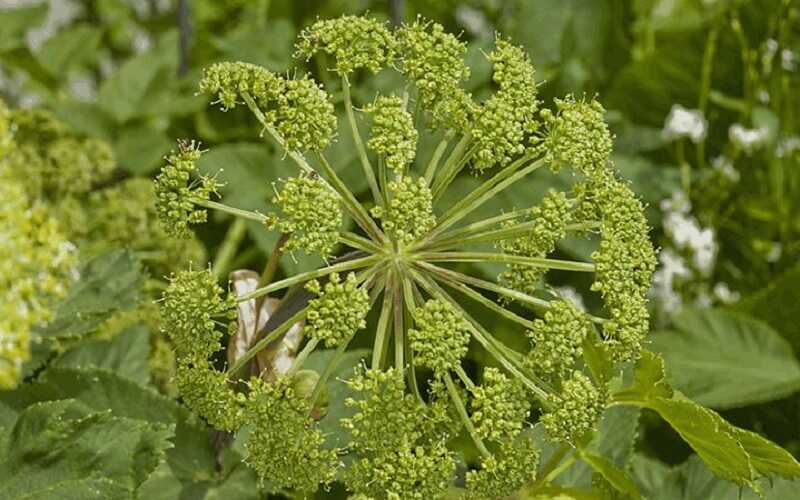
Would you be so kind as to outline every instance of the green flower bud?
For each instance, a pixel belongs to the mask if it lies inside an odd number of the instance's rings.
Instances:
[[[442,372],[454,369],[467,353],[470,336],[468,325],[466,321],[454,307],[448,303],[440,300],[431,299],[426,302],[424,306],[414,311],[414,318],[415,328],[408,329],[408,334],[411,347],[415,354],[414,361],[416,365],[432,369],[436,372]]]
[[[178,152],[173,152],[166,157],[166,164],[155,179],[156,206],[157,214],[166,232],[171,235],[182,238],[188,238],[191,234],[188,225],[202,223],[207,220],[207,211],[196,207],[196,203],[208,201],[212,194],[216,194],[221,185],[213,177],[203,176],[191,179],[196,172],[196,162],[202,154],[198,144],[193,141],[180,141]]]
[[[582,372],[576,370],[569,379],[563,382],[560,394],[551,396],[554,409],[542,415],[540,420],[544,426],[547,435],[550,440],[574,443],[594,428],[605,406],[605,400],[603,395]]]
[[[373,123],[371,131],[371,137],[367,143],[369,148],[383,157],[387,168],[393,169],[396,175],[401,175],[413,161],[415,157],[418,133],[414,125],[413,117],[406,110],[401,98],[394,96],[379,96],[374,102],[366,107],[364,111],[373,116]]]
[[[366,316],[370,308],[369,295],[366,289],[358,286],[358,281],[355,274],[351,272],[343,282],[337,273],[332,273],[327,283],[322,287],[315,279],[308,283],[305,288],[320,296],[308,302],[307,322],[304,329],[306,334],[312,338],[324,341],[327,348],[335,347],[348,339],[357,331],[366,327]]]
[[[530,219],[534,223],[530,233],[522,237],[503,240],[496,245],[505,253],[530,257],[545,257],[556,249],[556,244],[566,236],[566,227],[572,220],[570,205],[565,193],[550,189],[539,205],[530,210]],[[546,269],[511,264],[500,276],[500,280],[512,288],[528,293],[532,293],[538,288],[540,280],[546,271]],[[503,227],[509,228],[528,221],[524,218],[518,218],[504,223]]]
[[[571,95],[565,99],[555,99],[557,110],[555,114],[547,109],[540,111],[546,131],[542,144],[545,160],[553,171],[558,171],[564,166],[570,166],[588,177],[594,177],[605,170],[612,150],[612,137],[604,120],[604,108],[596,101],[577,101]]]
[[[320,484],[328,486],[335,478],[339,463],[336,450],[324,448],[325,436],[314,424],[309,415],[308,400],[298,396],[285,380],[280,380],[272,385],[254,377],[250,383],[250,392],[246,406],[245,419],[252,429],[246,447],[248,454],[245,460],[256,472],[262,480],[268,480],[274,487],[292,489],[307,495],[316,492]]]
[[[181,397],[185,404],[194,412],[202,417],[214,428],[226,431],[237,431],[243,423],[246,398],[243,394],[235,392],[229,385],[225,373],[217,371],[205,359],[196,362],[178,363],[175,380]]]
[[[402,176],[389,183],[390,199],[385,210],[380,206],[372,208],[372,216],[383,219],[382,228],[395,240],[405,245],[411,244],[420,237],[428,234],[436,226],[436,219],[433,213],[431,191],[423,177],[416,180],[406,176]]]
[[[343,217],[338,197],[317,177],[301,176],[288,179],[272,199],[273,203],[280,205],[280,212],[267,217],[266,223],[270,229],[276,228],[280,231],[291,235],[283,247],[288,252],[300,247],[308,253],[316,252],[325,257],[330,255],[339,238],[339,231],[343,223]]]
[[[335,68],[340,75],[352,73],[355,69],[366,68],[374,74],[393,61],[396,42],[391,32],[385,24],[376,20],[359,16],[345,15],[335,19],[319,20],[301,32],[296,48],[299,56],[308,59],[317,53],[322,52],[333,57],[336,63]]]
[[[247,92],[263,109],[271,105],[284,90],[284,80],[263,67],[253,64],[241,62],[220,62],[206,68],[199,85],[201,91],[205,93],[216,97],[224,110],[232,109],[243,102],[242,95]]]
[[[472,500],[498,499],[510,497],[516,493],[524,486],[535,479],[539,458],[539,454],[530,438],[522,437],[515,440],[508,440],[504,442],[493,456],[482,459],[480,469],[467,472],[466,479],[467,491],[466,498]]]
[[[170,282],[163,295],[161,309],[164,333],[168,335],[176,351],[178,362],[184,364],[194,364],[199,366],[207,362],[212,355],[221,349],[220,340],[223,334],[218,330],[216,318],[231,319],[235,317],[235,298],[231,295],[226,298],[222,297],[223,291],[209,269],[199,271],[182,271],[170,277]]]
[[[272,123],[280,136],[284,139],[286,149],[301,151],[320,151],[324,149],[330,144],[337,126],[337,121],[334,107],[327,93],[322,89],[320,85],[308,76],[305,75],[299,78],[284,80],[284,90],[277,96],[275,107],[264,112],[267,120]]]
[[[534,345],[526,360],[532,365],[533,369],[554,377],[562,377],[570,373],[576,362],[582,355],[582,345],[589,332],[590,326],[586,317],[569,302],[562,300],[550,301],[550,308],[544,313],[544,318],[535,320],[533,329],[527,332]]]
[[[498,369],[489,367],[484,369],[482,385],[472,388],[471,411],[471,417],[478,435],[483,439],[498,442],[514,438],[521,431],[529,413],[529,406],[525,389],[521,381],[515,378],[511,380]]]
[[[485,103],[481,109],[475,126],[471,129],[471,133],[478,146],[473,168],[479,171],[498,165],[503,167],[525,152],[529,138],[537,129],[536,113],[538,109],[537,92],[533,68],[527,55],[521,48],[514,46],[507,41],[498,38],[496,49],[488,56],[494,66],[494,80],[501,89]]]

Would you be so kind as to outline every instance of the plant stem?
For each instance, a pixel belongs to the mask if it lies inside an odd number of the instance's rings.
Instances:
[[[290,378],[295,375],[297,371],[301,368],[310,354],[315,350],[321,340],[315,338],[309,340],[303,348],[298,354],[293,363],[287,372],[286,371],[285,377]]]
[[[426,168],[424,176],[429,186],[434,178],[434,175],[439,165],[440,160],[448,146],[450,141],[454,135],[454,130],[448,130],[443,138],[437,146]]]
[[[595,272],[595,264],[589,263],[553,259],[521,256],[517,255],[486,252],[430,252],[424,253],[416,254],[417,258],[430,262],[499,262],[539,268],[554,269],[579,272]]]
[[[381,204],[382,196],[372,167],[369,161],[356,121],[351,97],[349,80],[346,75],[342,75],[342,87],[344,98],[345,109],[356,149],[369,186],[372,192],[374,200],[376,204]]]
[[[401,269],[405,310],[405,319],[409,327],[412,325],[414,312],[416,305],[416,300],[412,288],[412,281],[407,275],[407,271]],[[414,353],[409,342],[405,342],[405,345],[408,362],[408,375],[410,388],[412,392],[423,406],[426,404],[420,393],[416,378],[416,366],[414,362]]]
[[[530,489],[534,491],[539,487],[545,484],[550,480],[548,477],[556,468],[563,459],[572,449],[571,445],[561,444],[551,456],[538,473],[535,482],[531,485]]]
[[[291,235],[287,233],[282,233],[279,237],[274,246],[272,251],[269,255],[263,271],[259,281],[259,286],[265,286],[271,283],[277,271],[281,256],[283,255],[283,247]]]
[[[213,263],[212,268],[212,274],[219,279],[228,269],[233,258],[246,233],[246,220],[238,218],[234,222],[229,228],[220,246]]]
[[[446,229],[465,217],[484,203],[513,184],[544,165],[544,161],[540,159],[520,169],[525,162],[530,161],[533,157],[526,156],[516,161],[498,173],[491,179],[460,200],[443,215],[435,229],[429,235],[428,240],[431,240]]]
[[[265,337],[260,340],[255,344],[230,367],[226,372],[229,379],[233,376],[251,360],[259,352],[265,348],[271,343],[279,338],[284,334],[296,323],[304,318],[308,307],[304,307],[286,320],[279,326],[273,330]]]
[[[454,368],[457,375],[462,382],[466,386],[468,390],[474,390],[475,386],[474,382],[468,376],[461,365],[458,365]]]
[[[392,295],[393,301],[394,336],[395,358],[395,367],[401,371],[405,369],[404,358],[405,345],[404,330],[403,296],[400,289],[402,279],[398,269],[395,269],[394,281],[393,282],[394,290]]]
[[[208,200],[203,200],[195,198],[190,199],[195,204],[207,208],[216,210],[238,217],[246,219],[253,220],[264,223],[266,219],[264,215],[257,212],[240,209],[236,208],[220,203]]]
[[[449,184],[455,177],[458,172],[466,163],[461,161],[464,157],[464,153],[471,141],[471,134],[464,134],[451,151],[442,168],[441,172],[433,182],[431,188],[433,200],[437,200],[444,192]]]
[[[385,249],[378,246],[373,241],[351,232],[345,231],[340,233],[339,242],[347,246],[367,253],[380,254],[385,253]]]
[[[322,392],[328,379],[339,363],[354,335],[351,335],[337,347],[333,357],[326,366],[315,386],[309,401],[309,413],[313,412],[314,407]]]
[[[390,318],[393,305],[393,295],[395,290],[393,283],[393,275],[389,271],[387,278],[386,288],[384,294],[383,303],[376,330],[376,336],[374,342],[371,364],[372,369],[380,369],[383,364],[388,346],[390,323]]]
[[[369,256],[347,261],[299,274],[294,276],[257,289],[243,295],[236,300],[239,302],[246,301],[285,288],[336,272],[348,271],[365,267],[378,262],[381,257],[374,255]]]
[[[465,406],[459,394],[456,386],[449,373],[445,373],[443,377],[449,394],[460,417],[465,427],[480,453],[485,458],[491,458],[491,454],[478,434],[468,414]]]
[[[361,203],[359,203],[355,196],[338,176],[324,155],[320,153],[317,155],[325,175],[329,177],[334,189],[338,192],[350,214],[359,226],[371,237],[379,243],[384,243],[386,240],[386,236],[377,225]]]

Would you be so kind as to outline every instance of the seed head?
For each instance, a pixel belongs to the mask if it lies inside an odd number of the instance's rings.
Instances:
[[[575,443],[588,432],[594,428],[604,408],[605,404],[603,395],[582,372],[576,370],[569,379],[563,382],[560,394],[552,396],[554,409],[543,415],[540,420],[544,426],[547,435],[550,440],[571,443]]]
[[[467,491],[466,498],[472,500],[482,500],[490,498],[504,498],[514,495],[526,484],[535,479],[539,458],[539,454],[532,440],[525,435],[514,440],[504,441],[493,455],[482,459],[480,469],[467,472],[466,479]]]
[[[415,328],[408,329],[408,333],[411,347],[415,354],[415,364],[428,368],[440,373],[454,369],[467,353],[470,336],[468,326],[465,320],[453,306],[446,302],[432,298],[426,302],[424,306],[415,310],[414,315]]]
[[[582,355],[582,344],[588,334],[590,326],[585,316],[568,301],[560,300],[550,302],[550,307],[545,313],[543,319],[534,320],[534,328],[527,333],[534,346],[528,356],[528,360],[535,370],[554,377],[561,377],[568,374]]]
[[[332,273],[328,282],[324,286],[314,279],[306,285],[306,289],[319,296],[308,303],[307,322],[304,330],[312,338],[324,340],[326,347],[335,347],[353,335],[356,331],[366,327],[365,319],[370,307],[369,295],[366,289],[358,286],[358,281],[355,274],[351,272],[343,282],[337,273]]]
[[[521,381],[515,378],[511,379],[496,368],[490,367],[484,370],[483,377],[483,383],[472,390],[471,409],[471,417],[479,436],[483,439],[496,442],[511,440],[522,430],[525,421],[529,414],[529,406],[525,389]]]
[[[371,137],[367,143],[368,147],[383,158],[387,167],[393,170],[396,175],[401,175],[413,161],[415,157],[418,134],[411,115],[405,108],[401,98],[394,96],[379,96],[374,102],[365,108],[365,112],[372,115],[373,121],[371,132]]]
[[[424,178],[413,179],[407,176],[402,176],[390,182],[388,187],[390,198],[386,209],[380,206],[374,207],[371,212],[373,216],[383,219],[382,227],[392,238],[403,244],[411,244],[420,237],[430,232],[436,224],[432,206],[432,194]]]

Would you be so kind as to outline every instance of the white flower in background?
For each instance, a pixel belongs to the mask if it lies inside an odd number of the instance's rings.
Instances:
[[[715,241],[713,229],[709,228],[704,228],[698,233],[694,239],[689,242],[689,247],[694,251],[693,262],[696,268],[704,275],[709,275],[713,270],[716,258],[717,250],[717,246]]]
[[[660,207],[663,212],[667,213],[674,212],[685,214],[690,212],[691,208],[691,204],[686,195],[683,191],[679,190],[674,192],[670,198],[665,199],[660,202]]]
[[[768,91],[764,89],[762,89],[757,92],[757,97],[759,101],[763,104],[768,104],[770,100],[770,96]]]
[[[713,297],[704,290],[700,290],[697,294],[695,301],[695,306],[701,308],[710,308],[713,304]]]
[[[729,287],[726,282],[719,282],[714,285],[713,292],[714,297],[720,302],[724,304],[730,304],[738,302],[740,300],[741,296],[739,292],[732,291]]]
[[[569,302],[579,310],[582,311],[586,311],[586,308],[583,297],[575,288],[568,286],[564,286],[560,287],[554,287],[553,290],[559,297]]]
[[[749,154],[761,147],[766,142],[768,135],[768,130],[765,126],[755,129],[749,129],[740,124],[736,123],[729,128],[729,138],[738,148]]]
[[[85,102],[92,102],[96,101],[97,95],[97,85],[95,79],[88,75],[80,75],[69,79],[67,85],[71,94],[78,100]]]
[[[660,205],[665,215],[663,225],[666,234],[674,243],[677,250],[689,250],[694,268],[703,275],[709,275],[713,269],[717,252],[717,247],[713,228],[702,228],[696,218],[690,214],[691,205],[685,194],[681,191],[677,191],[668,199],[662,201]]]
[[[781,243],[777,242],[773,242],[769,250],[766,255],[767,262],[772,263],[776,262],[781,259],[783,249]]]
[[[139,54],[145,52],[153,46],[153,39],[148,33],[141,29],[137,29],[134,33],[132,43],[132,49],[134,53]]]
[[[735,183],[740,180],[740,173],[735,168],[730,158],[723,156],[718,156],[712,160],[711,164],[713,169],[727,179]]]
[[[792,72],[797,69],[797,56],[792,50],[788,49],[781,50],[781,65],[784,70]]]
[[[680,294],[676,292],[676,278],[685,279],[690,278],[692,273],[685,263],[684,259],[671,249],[665,249],[659,253],[659,261],[660,265],[654,275],[653,284],[651,291],[651,297],[658,302],[659,307],[663,312],[668,313],[674,312],[680,308],[683,302]]]
[[[796,136],[790,136],[781,140],[776,147],[775,153],[777,157],[785,157],[790,155],[794,152],[800,149],[800,137]]]
[[[662,134],[666,140],[674,140],[687,137],[694,143],[698,143],[706,137],[707,129],[708,124],[702,113],[698,110],[685,108],[678,104],[672,106],[669,114],[666,118]]]

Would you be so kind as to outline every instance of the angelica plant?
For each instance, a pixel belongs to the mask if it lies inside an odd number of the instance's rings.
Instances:
[[[539,453],[528,431],[538,417],[549,439],[569,450],[589,438],[609,400],[607,365],[638,360],[648,327],[647,296],[656,261],[641,203],[610,161],[613,138],[603,120],[604,108],[594,99],[569,97],[556,101],[552,110],[539,100],[534,68],[523,50],[500,36],[489,55],[496,91],[480,103],[461,87],[471,72],[463,59],[467,45],[437,24],[421,19],[393,31],[375,19],[347,16],[318,22],[301,32],[297,55],[306,59],[324,54],[331,71],[341,80],[342,105],[368,191],[365,197],[346,184],[325,154],[337,124],[333,98],[307,75],[274,73],[246,62],[222,62],[207,68],[199,88],[224,110],[243,106],[250,110],[266,139],[275,143],[297,167],[297,176],[275,183],[274,213],[247,212],[214,199],[220,187],[213,177],[197,175],[196,161],[203,152],[195,142],[182,142],[155,181],[160,219],[171,234],[186,236],[191,225],[205,221],[209,208],[258,222],[281,235],[257,289],[229,295],[203,266],[174,275],[162,302],[166,330],[177,350],[179,387],[184,401],[218,430],[250,429],[248,463],[270,484],[306,495],[333,481],[339,472],[350,492],[372,498],[442,498],[455,479],[456,452],[451,443],[460,432],[468,436],[479,457],[467,472],[464,493],[468,498],[496,498],[510,495],[535,481]],[[347,383],[354,394],[345,403],[356,412],[341,422],[351,441],[339,450],[327,446],[312,412],[333,370],[355,336],[372,345],[372,356]],[[284,293],[277,310],[223,372],[213,362],[238,302],[274,300]],[[475,220],[477,210],[532,174],[547,170],[572,172],[573,189],[550,192],[526,206],[507,206],[491,217]],[[588,315],[546,291],[549,270],[589,274],[606,311],[603,316]],[[245,370],[260,351],[278,342],[303,319],[303,342],[290,353],[291,366],[278,376],[248,378]],[[398,71],[408,84],[357,109],[350,88],[361,72]],[[310,354],[324,345],[337,350],[308,395],[300,394],[292,385]],[[532,342],[526,352],[504,344],[477,318],[476,307],[514,324]],[[281,255],[299,252],[321,255],[324,265],[276,281],[273,270]],[[596,247],[589,261],[565,260],[552,256],[566,237],[587,237]],[[462,172],[482,176],[479,186],[451,204],[444,195]],[[462,366],[471,346],[485,351],[497,366],[485,368],[479,381]],[[456,263],[499,263],[506,267],[495,280],[488,279]],[[425,133],[440,139],[432,154],[423,158],[416,141]],[[346,230],[345,219],[353,220],[354,230]],[[371,308],[376,320],[366,321]]]

